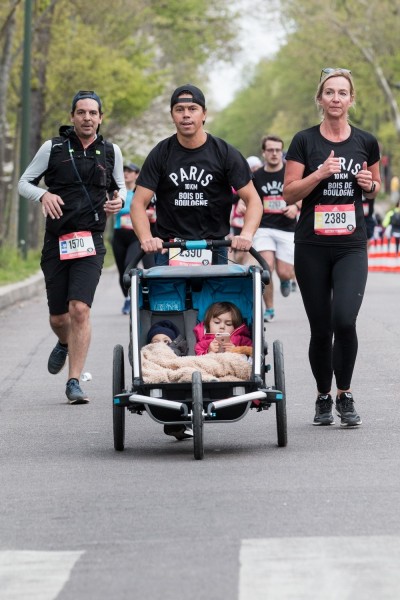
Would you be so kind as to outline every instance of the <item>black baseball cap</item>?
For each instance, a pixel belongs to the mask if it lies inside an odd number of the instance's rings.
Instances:
[[[138,173],[140,172],[140,168],[137,164],[130,162],[125,164],[124,163],[123,169]]]
[[[205,99],[203,92],[195,86],[191,84],[186,84],[176,88],[172,95],[170,105],[172,110],[173,106],[179,102],[190,102],[198,104],[204,108],[205,110],[206,106]],[[187,98],[179,98],[179,96],[184,93],[190,94],[192,97],[191,99]]]
[[[86,90],[79,90],[75,95],[72,101],[72,105],[71,110],[72,114],[74,112],[77,102],[80,100],[88,98],[93,99],[98,103],[99,108],[99,112],[102,113],[102,106],[101,101],[99,97],[94,91]]]

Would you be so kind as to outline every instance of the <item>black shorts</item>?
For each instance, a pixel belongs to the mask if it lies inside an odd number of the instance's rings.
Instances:
[[[60,315],[68,312],[68,303],[72,300],[77,300],[83,302],[91,307],[101,274],[106,252],[103,240],[103,235],[99,233],[94,233],[93,238],[96,251],[96,255],[76,259],[60,260],[59,253],[58,239],[46,235],[41,258],[41,266],[45,279],[49,311],[51,315]]]

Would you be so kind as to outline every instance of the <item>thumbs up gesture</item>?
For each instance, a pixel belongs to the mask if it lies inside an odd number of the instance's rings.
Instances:
[[[367,166],[367,162],[363,162],[362,168],[356,175],[356,179],[358,184],[362,189],[363,191],[367,193],[371,191],[373,180],[371,171],[368,170]]]
[[[328,157],[325,161],[320,168],[320,175],[322,179],[328,178],[333,174],[341,172],[340,159],[339,157],[335,157],[333,149],[331,151]]]

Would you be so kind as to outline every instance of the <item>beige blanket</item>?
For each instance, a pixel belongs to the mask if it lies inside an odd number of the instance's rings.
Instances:
[[[217,354],[211,353],[199,356],[187,356],[179,357],[164,343],[155,343],[144,346],[141,351],[142,376],[145,383],[162,383],[185,382],[191,381],[193,371],[201,371],[203,381],[239,381],[248,380],[251,374],[251,365],[243,355],[232,353],[221,353]]]

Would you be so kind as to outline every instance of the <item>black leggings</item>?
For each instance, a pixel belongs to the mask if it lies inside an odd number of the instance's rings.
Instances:
[[[139,254],[141,247],[138,239],[133,231],[128,229],[114,229],[112,243],[112,247],[116,264],[119,272],[119,283],[124,296],[127,297],[128,291],[123,284],[123,275],[126,268],[135,255]],[[154,256],[150,254],[144,256],[142,260],[144,268],[151,268],[154,264]]]
[[[356,320],[363,299],[368,273],[368,261],[366,248],[337,247],[307,244],[295,244],[295,272],[310,325],[311,335],[309,350],[309,360],[319,393],[325,394],[331,392],[332,376],[335,375],[337,388],[343,390],[350,388],[358,347],[356,328]]]

